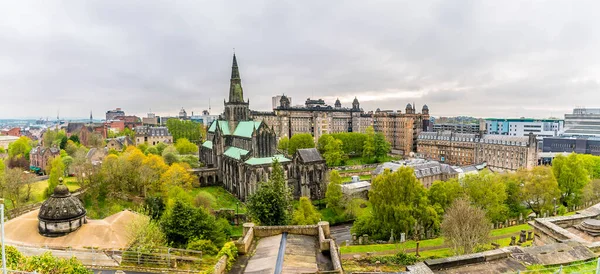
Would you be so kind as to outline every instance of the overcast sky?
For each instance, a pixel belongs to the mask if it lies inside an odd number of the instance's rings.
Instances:
[[[61,117],[88,117],[91,110],[96,118],[102,118],[107,110],[120,107],[128,114],[145,115],[149,110],[162,115],[176,115],[181,107],[196,113],[208,108],[210,99],[213,115],[221,112],[228,93],[233,47],[238,58],[245,96],[254,110],[269,110],[272,95],[285,93],[293,98],[293,104],[301,104],[308,98],[323,98],[331,105],[338,96],[343,105],[349,106],[356,95],[364,110],[387,109],[404,109],[407,103],[427,104],[433,116],[469,115],[479,117],[561,117],[575,106],[600,107],[600,54],[598,1],[348,1],[198,1],[108,0],[96,1],[1,1],[0,9],[0,118],[55,117],[59,109]]]

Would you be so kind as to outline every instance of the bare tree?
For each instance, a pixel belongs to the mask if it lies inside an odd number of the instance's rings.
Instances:
[[[25,178],[23,170],[16,168],[10,168],[6,170],[5,177],[5,186],[4,197],[5,197],[11,200],[13,208],[16,208],[20,201],[22,191],[21,186],[22,188],[24,181],[25,183]]]
[[[489,236],[491,223],[485,218],[485,213],[482,209],[472,206],[467,198],[460,198],[455,201],[446,211],[441,227],[442,232],[446,242],[450,244],[456,254],[467,254],[473,252],[474,248],[479,245],[487,243]]]

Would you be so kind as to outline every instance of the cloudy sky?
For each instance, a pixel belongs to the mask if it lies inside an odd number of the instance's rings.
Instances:
[[[2,1],[0,8],[0,118],[55,117],[58,110],[63,117],[87,117],[92,110],[95,118],[101,118],[108,109],[121,107],[129,114],[145,115],[150,109],[157,114],[175,115],[182,106],[190,113],[207,109],[210,99],[213,114],[222,111],[223,101],[228,94],[233,47],[238,58],[245,97],[249,98],[252,110],[271,109],[271,96],[284,93],[293,98],[293,104],[303,103],[306,98],[322,98],[332,105],[337,96],[347,106],[356,95],[365,110],[384,109],[404,109],[406,103],[427,104],[434,116],[470,115],[480,117],[560,116],[577,106],[600,107],[600,54],[598,1],[335,1],[180,1],[128,0],[74,1]]]

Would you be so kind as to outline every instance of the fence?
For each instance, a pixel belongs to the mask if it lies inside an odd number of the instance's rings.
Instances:
[[[576,274],[600,274],[600,257],[596,260],[571,264],[552,267],[541,267],[538,269],[534,269],[522,271],[514,272],[512,273],[523,274],[543,273],[554,274],[561,274],[565,273]]]
[[[121,263],[119,265],[129,265],[153,267],[165,267],[169,268],[173,267],[176,268],[178,263],[182,262],[194,264],[202,262],[202,252],[198,251],[172,248],[156,248],[149,250],[142,250],[130,249],[121,252],[119,257],[118,253],[112,252],[112,258]]]

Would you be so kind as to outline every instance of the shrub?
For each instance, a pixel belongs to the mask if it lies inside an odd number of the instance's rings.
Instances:
[[[194,199],[194,205],[197,207],[203,207],[208,210],[211,210],[213,202],[215,204],[215,200],[214,196],[209,193],[205,192],[199,192]]]
[[[369,263],[373,264],[377,262],[378,261],[382,264],[404,265],[404,266],[408,265],[412,265],[416,263],[417,262],[417,258],[415,255],[403,253],[404,252],[400,252],[393,256],[377,256],[369,257],[366,259]]]
[[[224,255],[228,256],[227,257],[226,270],[230,270],[237,257],[238,252],[237,247],[236,247],[234,242],[227,242],[219,252],[217,255],[217,258],[220,258]]]
[[[211,241],[209,240],[205,240],[194,238],[188,242],[187,249],[199,251],[202,251],[204,254],[213,255],[217,254],[219,251],[215,244]]]

